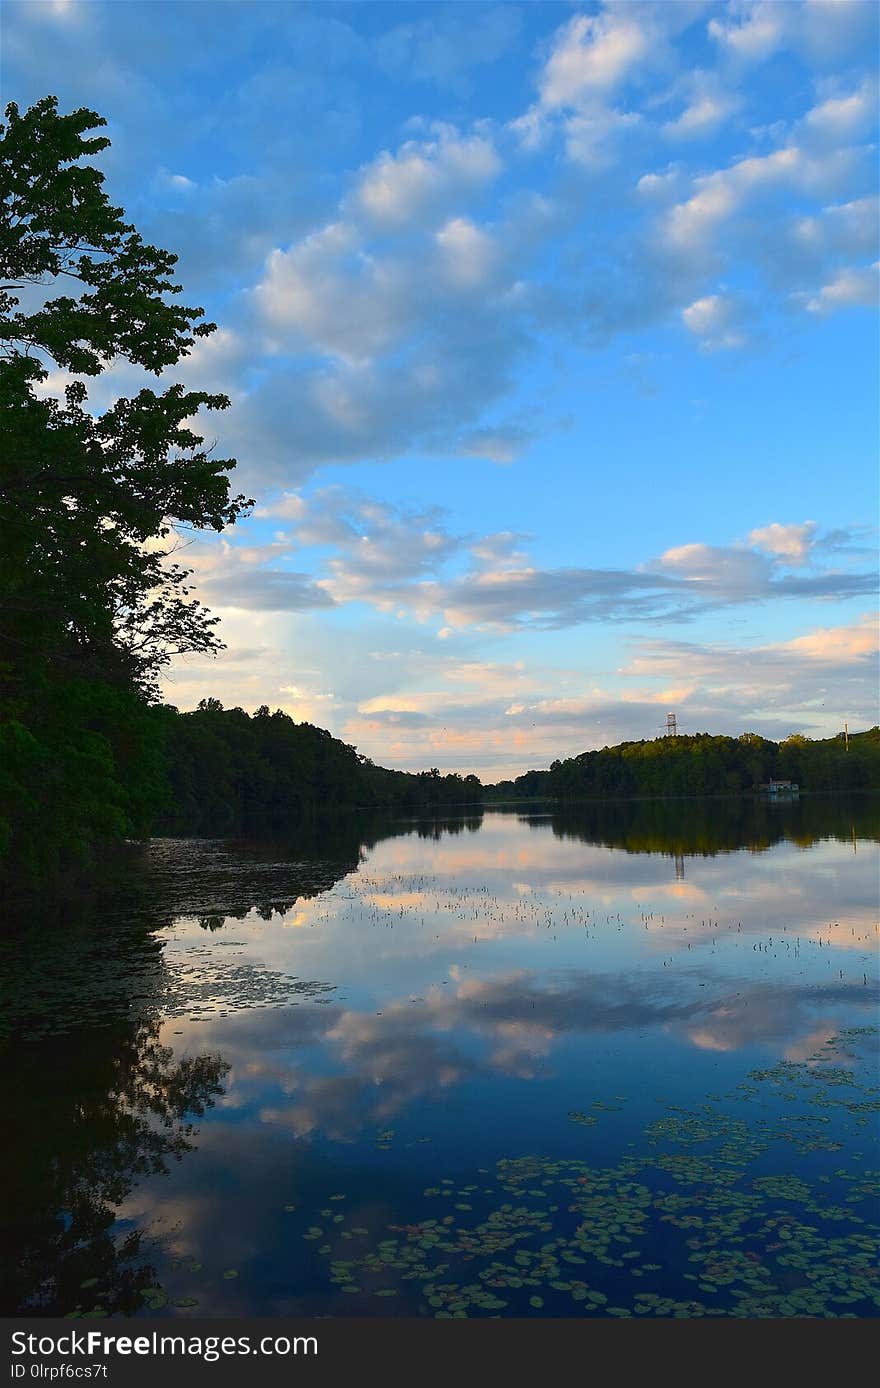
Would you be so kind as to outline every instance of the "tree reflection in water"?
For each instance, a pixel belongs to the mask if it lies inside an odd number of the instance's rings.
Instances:
[[[141,1179],[162,1174],[194,1148],[198,1121],[222,1093],[228,1066],[218,1053],[179,1058],[158,1040],[163,1019],[186,1008],[188,991],[197,985],[168,964],[161,933],[182,910],[193,910],[207,927],[255,908],[268,919],[278,907],[325,890],[359,864],[358,842],[349,834],[325,864],[303,861],[306,855],[263,848],[231,855],[221,844],[193,844],[191,851],[163,853],[160,843],[131,874],[124,889],[59,910],[35,901],[9,924],[0,944],[0,1052],[4,1079],[0,1100],[11,1136],[0,1158],[0,1184],[6,1197],[0,1223],[4,1260],[0,1283],[0,1313],[69,1314],[72,1310],[132,1313],[143,1303],[143,1292],[157,1280],[149,1255],[149,1233],[116,1215]]]
[[[143,1290],[155,1281],[144,1229],[119,1227],[115,1213],[142,1177],[160,1174],[194,1148],[195,1123],[222,1093],[228,1066],[218,1054],[176,1059],[171,1049],[158,1043],[159,1023],[156,1019],[126,1027],[101,1028],[87,1036],[61,1037],[8,1051],[6,1071],[10,1079],[4,1110],[14,1116],[12,1140],[4,1153],[3,1186],[15,1199],[4,1220],[2,1239],[7,1255],[2,1304],[7,1314],[27,1311],[57,1316],[76,1309],[131,1313],[141,1304]]]

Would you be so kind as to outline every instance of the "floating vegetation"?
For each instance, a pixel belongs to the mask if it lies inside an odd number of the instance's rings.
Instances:
[[[141,1294],[145,1309],[152,1311],[158,1311],[164,1309],[168,1303],[168,1298],[166,1293],[162,1287],[158,1286],[152,1286],[143,1290]]]
[[[499,1160],[490,1190],[444,1177],[423,1194],[441,1207],[438,1214],[369,1231],[362,1225],[349,1231],[368,1246],[357,1251],[328,1242],[318,1251],[330,1259],[330,1282],[347,1295],[405,1299],[406,1312],[445,1318],[506,1314],[744,1318],[874,1316],[880,1306],[880,1228],[872,1222],[880,1195],[880,1172],[836,1168],[832,1175],[764,1169],[780,1150],[822,1154],[837,1145],[827,1142],[823,1116],[811,1112],[774,1119],[744,1117],[708,1103],[690,1111],[676,1105],[645,1130],[646,1150],[605,1168],[577,1159],[531,1155]],[[805,1062],[791,1062],[749,1075],[749,1101],[777,1085],[793,1088],[810,1105],[840,1104],[849,1113],[869,1089],[854,1071],[826,1065],[831,1048]],[[875,1033],[873,1028],[857,1028],[834,1039],[843,1047]],[[831,1181],[844,1191],[840,1204],[829,1203],[826,1183]],[[444,1196],[468,1196],[452,1203],[455,1214],[443,1214]],[[591,1114],[573,1111],[570,1120],[590,1124]],[[318,1239],[322,1231],[313,1227],[302,1237]],[[727,1098],[742,1101],[742,1086]]]
[[[233,963],[237,955],[218,952],[214,945],[189,946],[183,951],[165,950],[166,973],[162,993],[158,1001],[162,1012],[167,1017],[187,1016],[191,1021],[210,1016],[219,1011],[242,1011],[246,1009],[289,1006],[299,1000],[320,1001],[336,990],[334,985],[324,982],[303,980],[254,963]]]
[[[320,981],[303,980],[256,963],[238,961],[244,946],[234,941],[164,948],[161,935],[138,931],[135,924],[109,923],[104,936],[67,939],[64,969],[58,968],[52,938],[29,937],[27,946],[16,940],[0,943],[0,1042],[13,1036],[19,1041],[32,1042],[70,1033],[82,1027],[109,1026],[135,1021],[140,1013],[164,1019],[183,1017],[195,1021],[255,1008],[288,1007],[300,1001],[313,1002],[330,1001],[336,985]]]

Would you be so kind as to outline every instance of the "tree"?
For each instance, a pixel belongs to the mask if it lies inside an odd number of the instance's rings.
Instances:
[[[90,109],[59,115],[56,98],[48,96],[23,114],[11,103],[0,131],[0,430],[0,517],[4,538],[0,566],[0,641],[2,645],[0,751],[10,751],[0,783],[0,849],[35,834],[44,844],[54,836],[79,852],[94,839],[138,829],[139,765],[156,766],[139,743],[137,707],[156,697],[158,673],[176,652],[218,650],[215,621],[191,594],[188,571],[167,557],[175,527],[222,530],[251,505],[243,496],[230,497],[228,474],[235,460],[213,458],[190,423],[200,409],[223,410],[228,398],[174,384],[160,393],[146,387],[97,416],[89,410],[85,381],[72,378],[60,398],[50,393],[49,369],[93,378],[120,359],[157,376],[215,329],[200,309],[176,303],[175,256],[146,244],[106,195],[100,170],[82,161],[108,147],[108,139],[90,133],[107,123]],[[63,740],[58,737],[58,709],[75,710],[65,722]],[[76,824],[75,843],[67,842],[65,819]],[[155,725],[144,720],[140,727],[141,743]],[[83,769],[89,790],[83,802]]]

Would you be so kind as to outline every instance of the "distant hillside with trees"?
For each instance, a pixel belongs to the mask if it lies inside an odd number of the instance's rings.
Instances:
[[[487,799],[544,798],[566,800],[644,796],[667,797],[748,792],[773,779],[791,780],[804,790],[842,794],[880,789],[880,726],[864,732],[837,737],[814,741],[796,733],[779,744],[750,732],[734,738],[703,733],[623,743],[552,763],[549,770],[535,770],[487,788]]]
[[[750,732],[737,738],[701,734],[627,743],[555,762],[548,771],[531,771],[515,780],[484,787],[476,775],[442,774],[435,768],[415,773],[384,769],[326,731],[263,706],[252,715],[208,698],[194,712],[182,713],[167,705],[154,708],[155,734],[163,749],[166,785],[165,806],[154,821],[154,833],[221,835],[279,833],[323,811],[359,809],[427,810],[511,799],[542,798],[563,801],[742,794],[773,778],[796,781],[803,790],[844,794],[880,788],[880,728],[850,736],[814,741],[796,735],[778,744]]]
[[[167,705],[151,711],[162,738],[167,786],[165,806],[153,824],[155,832],[216,835],[282,832],[305,817],[324,810],[361,808],[424,809],[481,802],[484,790],[476,775],[441,774],[435,767],[415,774],[381,768],[351,746],[310,723],[296,723],[286,713],[263,706],[252,716],[239,707],[226,709],[217,699],[206,699],[193,712],[182,713]]]

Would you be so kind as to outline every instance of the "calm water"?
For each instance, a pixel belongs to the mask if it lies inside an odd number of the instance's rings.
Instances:
[[[280,846],[156,840],[116,893],[49,923],[35,910],[6,937],[0,955],[7,1209],[2,1313],[186,1315],[875,1315],[878,1307],[876,1110],[878,804],[806,802],[593,806],[572,814],[501,811],[448,820],[343,821]]]

